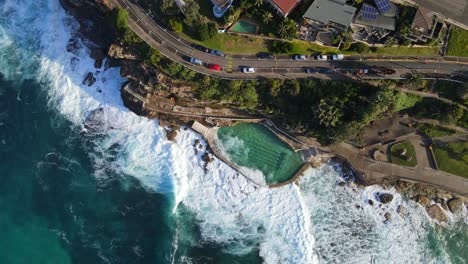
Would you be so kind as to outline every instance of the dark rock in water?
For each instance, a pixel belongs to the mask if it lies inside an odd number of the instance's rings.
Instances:
[[[397,208],[397,214],[398,212],[401,216],[402,215],[406,214],[407,210],[406,212],[406,207],[402,206],[404,205],[399,205]]]
[[[422,195],[418,195],[417,200],[416,198],[416,202],[420,204],[425,207],[429,205],[431,201],[431,199],[426,196]]]
[[[357,204],[354,206],[358,209],[361,209],[361,206]]]
[[[379,201],[384,204],[390,203],[393,199],[393,195],[388,193],[383,193],[385,194],[380,194],[379,197]]]
[[[449,200],[447,204],[451,212],[455,214],[456,213],[462,212],[463,208],[463,201],[459,198],[456,198]]]
[[[104,119],[105,114],[103,108],[99,108],[91,112],[86,119],[84,125],[87,129],[92,131],[93,132],[97,132],[101,131],[106,128],[105,127],[104,123],[105,117]]]
[[[168,140],[173,141],[174,141],[177,135],[177,130],[175,129],[171,129],[173,130],[168,131],[166,135]]]
[[[212,161],[212,160],[208,153],[206,151],[201,157],[203,161],[207,163]]]
[[[445,210],[449,210],[449,208],[445,200],[443,200],[440,202],[440,206]]]
[[[94,59],[95,61],[94,67],[99,69],[100,68],[102,67],[102,63],[106,56],[106,53],[100,48],[93,48],[91,51],[90,57]]]
[[[200,142],[197,138],[194,142],[194,146],[196,146],[200,144]]]
[[[384,214],[384,216],[386,220],[386,221],[390,221],[392,216],[391,213],[387,212]]]
[[[96,81],[96,78],[95,78],[93,73],[92,72],[88,72],[88,73],[82,83],[83,84],[88,86],[92,86]]]
[[[342,181],[343,182],[339,182],[338,185],[341,186],[345,186],[346,184],[346,182]]]
[[[72,37],[68,42],[66,48],[67,51],[73,53],[73,54],[77,54],[79,49],[81,48],[81,46],[80,42],[78,38]]]
[[[372,206],[374,205],[374,201],[372,200],[368,200],[368,204]]]
[[[337,244],[333,242],[331,243],[330,244],[331,247],[335,247],[336,245]]]
[[[434,219],[439,222],[446,222],[448,221],[448,217],[447,216],[441,207],[436,204],[433,204],[433,205],[426,207],[426,211],[430,217]]]

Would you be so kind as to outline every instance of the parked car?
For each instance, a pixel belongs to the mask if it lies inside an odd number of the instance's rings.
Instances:
[[[203,65],[203,62],[200,60],[196,58],[192,57],[190,60],[191,63],[198,65]]]
[[[332,60],[344,60],[344,55],[342,54],[336,54],[332,55]]]
[[[205,47],[201,45],[196,44],[192,44],[191,47],[198,50],[208,53],[210,53],[210,49]]]
[[[208,67],[208,69],[217,71],[221,71],[222,69],[220,65],[216,64],[209,64]]]
[[[296,55],[292,58],[295,60],[300,61],[307,60],[307,57],[304,55]]]
[[[215,51],[214,49],[210,51],[210,54],[217,56],[219,56],[224,57],[225,55],[222,51],[216,50]]]
[[[306,67],[305,68],[304,66],[303,71],[308,74],[315,73],[316,72],[314,68]]]
[[[273,54],[264,52],[259,53],[257,54],[257,58],[264,59],[273,59],[275,58]]]
[[[375,68],[377,69],[375,70],[377,74],[388,75],[395,74],[396,72],[395,70],[390,68],[384,67],[377,67],[379,68]]]
[[[242,67],[242,72],[245,73],[255,73],[255,68],[251,67],[244,67],[243,69]]]
[[[321,54],[316,56],[316,60],[323,61],[324,61],[328,60],[328,56],[327,55],[323,55]]]
[[[334,73],[335,71],[333,69],[324,67],[316,67],[315,69],[317,73],[321,73],[326,74]]]

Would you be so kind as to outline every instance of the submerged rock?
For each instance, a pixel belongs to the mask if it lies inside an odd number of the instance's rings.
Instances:
[[[448,204],[447,202],[449,208],[452,213],[457,213],[462,212],[463,208],[463,201],[459,198],[455,198],[450,200],[449,199]]]
[[[433,219],[439,222],[448,222],[448,218],[447,216],[441,207],[436,204],[434,204],[427,207],[426,206],[426,211],[429,216]]]
[[[416,202],[420,204],[425,207],[429,205],[431,201],[431,199],[426,196],[422,195],[420,195],[416,198]]]
[[[374,205],[374,201],[372,200],[368,200],[368,204],[372,206]]]
[[[386,220],[386,221],[390,221],[392,216],[391,213],[387,212],[384,214],[384,216]]]
[[[88,86],[92,86],[96,81],[96,79],[93,73],[92,72],[88,72],[88,73],[82,83],[83,84]]]
[[[105,52],[100,48],[94,48],[91,50],[90,57],[93,58],[95,60],[94,67],[99,69],[100,68],[102,67],[102,63],[106,56]]]
[[[388,193],[384,193],[379,195],[379,201],[384,204],[390,203],[393,199],[393,195]]]

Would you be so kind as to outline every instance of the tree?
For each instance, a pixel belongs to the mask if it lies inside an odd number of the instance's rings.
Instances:
[[[411,89],[415,89],[419,88],[422,84],[423,79],[422,81],[423,75],[419,71],[413,70],[412,71],[406,74],[405,77],[406,78],[405,82],[404,82],[407,87]]]
[[[357,42],[352,44],[351,45],[349,50],[358,52],[359,53],[368,53],[369,51],[369,46],[361,42]]]
[[[291,19],[287,18],[286,17],[278,26],[278,34],[281,38],[288,39],[292,39],[296,37],[297,37],[297,25],[295,21]]]
[[[294,49],[294,45],[292,43],[288,42],[277,41],[273,41],[271,47],[271,51],[275,53],[290,53]]]
[[[266,24],[268,24],[272,21],[273,17],[272,13],[268,11],[264,11],[266,12],[263,12],[262,17],[262,22]]]
[[[262,5],[263,5],[264,1],[265,0],[255,0],[254,5],[254,6],[259,7]]]
[[[340,124],[343,114],[340,108],[336,106],[338,99],[339,98],[334,97],[333,99],[329,100],[321,99],[318,108],[318,117],[320,121],[320,124],[325,126],[326,127],[335,127],[339,124]]]
[[[387,47],[391,47],[397,45],[398,43],[397,39],[393,38],[395,37],[390,37],[385,41],[384,46]]]
[[[169,20],[169,25],[173,31],[178,32],[179,32],[179,33],[183,31],[183,24],[179,21],[176,20],[172,18],[170,19]]]
[[[216,35],[217,29],[216,30],[216,25],[212,23],[203,23],[198,26],[196,30],[197,30],[197,35],[198,39],[202,41],[207,40],[212,38]]]
[[[111,17],[112,22],[114,27],[120,34],[124,34],[125,32],[128,28],[128,21],[129,15],[127,9],[116,8],[112,10]]]
[[[192,27],[198,26],[201,22],[201,16],[199,12],[200,7],[199,7],[198,3],[193,0],[187,0],[185,1],[184,12],[185,17],[184,21],[187,26]]]

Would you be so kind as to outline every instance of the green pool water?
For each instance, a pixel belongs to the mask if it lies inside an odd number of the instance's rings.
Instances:
[[[253,34],[257,33],[257,26],[254,24],[244,21],[241,20],[237,22],[232,26],[231,31],[242,33],[253,33]]]
[[[291,178],[301,167],[304,163],[302,156],[298,153],[294,152],[287,144],[280,140],[267,128],[258,124],[240,124],[230,127],[223,127],[218,130],[218,137],[229,159],[240,166],[258,170],[262,172],[265,178],[266,184],[273,184],[283,182]]]

